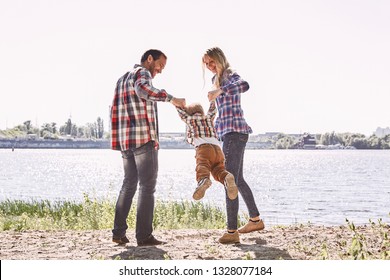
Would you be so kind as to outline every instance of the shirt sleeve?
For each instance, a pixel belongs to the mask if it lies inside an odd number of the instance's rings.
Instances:
[[[176,108],[181,119],[185,122],[186,122],[186,121],[189,116],[186,111],[185,111],[178,107],[176,107]]]
[[[217,112],[217,108],[215,102],[215,100],[210,102],[210,106],[208,111],[207,116],[208,117],[211,119],[213,119],[215,116]]]
[[[232,73],[223,83],[223,86],[221,86],[221,89],[225,94],[230,95],[234,95],[240,93],[246,92],[249,88],[249,83],[244,80],[236,73]]]
[[[136,74],[135,83],[134,85],[136,94],[141,98],[145,100],[154,101],[170,102],[173,97],[167,93],[164,89],[160,90],[152,86],[152,78],[150,73],[147,69],[143,68],[141,68]]]

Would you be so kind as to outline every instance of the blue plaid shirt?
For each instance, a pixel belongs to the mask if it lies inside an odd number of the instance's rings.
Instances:
[[[252,133],[252,130],[245,120],[243,111],[241,107],[241,93],[246,92],[249,88],[249,84],[240,77],[237,73],[234,72],[229,74],[225,73],[223,77],[220,89],[224,92],[218,96],[216,100],[217,105],[218,109],[218,116],[215,123],[216,133],[217,131],[218,138],[222,140],[224,135],[231,132],[236,132],[246,134]],[[213,81],[217,77],[213,76]]]

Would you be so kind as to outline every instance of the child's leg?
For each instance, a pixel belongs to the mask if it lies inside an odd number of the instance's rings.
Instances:
[[[204,178],[210,178],[210,172],[211,168],[210,155],[214,153],[213,152],[210,148],[212,146],[208,145],[200,145],[196,150],[196,157],[195,155],[196,161],[196,178],[197,182]]]
[[[210,145],[202,145],[197,148],[196,153],[196,171],[197,187],[194,192],[193,197],[196,201],[204,197],[206,190],[210,187],[212,183],[210,179],[210,172],[211,164],[210,157],[213,153],[210,149]]]
[[[214,147],[216,156],[214,160],[214,162],[212,162],[212,168],[211,172],[215,180],[218,181],[223,184],[226,176],[226,175],[230,173],[225,169],[225,158],[223,153],[220,147],[216,146]]]

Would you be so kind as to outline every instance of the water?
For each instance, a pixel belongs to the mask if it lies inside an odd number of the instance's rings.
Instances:
[[[376,222],[379,217],[389,224],[390,200],[390,151],[342,150],[321,151],[297,150],[247,150],[245,157],[244,175],[255,196],[261,215],[269,225],[282,224],[305,223],[310,222],[314,224],[333,225],[345,224],[345,217],[357,224],[366,224],[371,219]],[[91,197],[115,199],[120,189],[123,173],[120,153],[112,150],[16,150],[0,150],[0,200],[11,199],[47,199],[53,201],[82,201],[85,192]],[[194,150],[159,150],[159,174],[156,198],[163,200],[191,200],[192,194],[196,186]],[[207,193],[203,201],[225,209],[225,202],[223,186],[215,181]],[[247,213],[246,205],[240,200],[241,213]]]

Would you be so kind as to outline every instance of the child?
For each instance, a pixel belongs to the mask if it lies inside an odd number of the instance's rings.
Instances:
[[[201,104],[196,103],[186,106],[184,110],[177,107],[176,108],[181,118],[187,125],[187,141],[196,148],[196,178],[198,185],[193,195],[194,200],[199,200],[204,197],[205,191],[211,186],[210,173],[212,174],[215,180],[220,182],[225,186],[229,199],[236,199],[238,194],[238,189],[236,185],[234,176],[225,169],[225,158],[216,135],[213,123],[217,110],[215,105],[215,101],[212,101],[207,115],[205,115]]]

